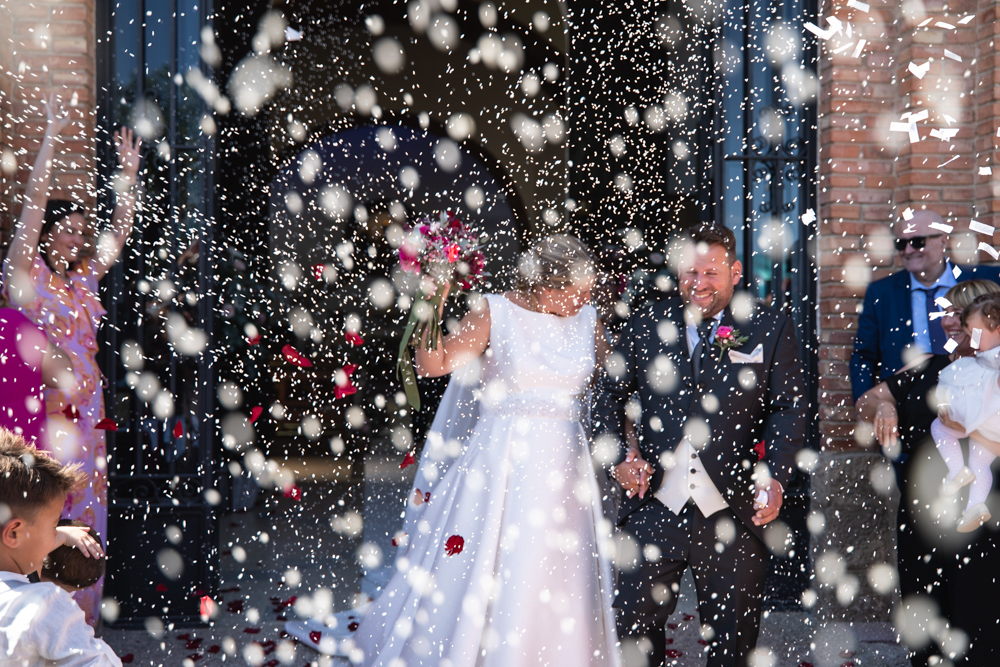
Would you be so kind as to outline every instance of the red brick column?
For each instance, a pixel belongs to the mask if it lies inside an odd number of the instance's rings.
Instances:
[[[976,214],[979,221],[995,227],[1000,227],[1000,140],[997,133],[1000,128],[1000,71],[997,55],[997,43],[1000,38],[1000,7],[995,0],[979,0],[977,7],[975,52],[977,59],[975,65],[970,67],[974,74],[975,88],[972,94],[975,104],[974,116],[975,128],[975,186]],[[978,167],[990,166],[993,174],[980,176]],[[994,235],[994,242],[1000,241],[1000,236]]]
[[[824,448],[841,449],[854,446],[854,420],[849,371],[849,363],[858,316],[867,283],[876,267],[890,265],[893,258],[885,252],[887,226],[893,218],[894,163],[895,151],[885,143],[889,119],[896,111],[894,6],[885,2],[874,2],[868,15],[838,3],[837,18],[852,25],[853,39],[841,34],[822,44],[819,75],[822,82],[819,105],[819,142],[820,146],[818,291],[820,300],[819,403],[821,442]],[[867,41],[858,59],[853,54],[859,36]],[[856,43],[836,56],[829,52],[852,41]],[[822,16],[831,15],[832,3],[824,3]]]
[[[976,0],[963,0],[945,5],[938,0],[924,2],[924,15],[905,14],[900,4],[876,0],[867,14],[838,3],[835,16],[852,27],[852,38],[840,33],[825,43],[821,60],[819,261],[820,335],[820,414],[823,445],[836,450],[857,445],[850,391],[849,362],[859,312],[867,283],[900,269],[891,245],[891,224],[906,208],[936,210],[953,227],[952,252],[960,262],[976,261],[978,242],[987,238],[968,234],[969,220],[1000,224],[1000,192],[993,179],[1000,178],[1000,163],[995,176],[980,176],[978,168],[1000,158],[996,134],[1000,105],[996,84],[1000,81],[992,42],[997,31],[995,0],[979,0],[980,10],[973,21],[960,26],[959,19],[976,12]],[[928,113],[928,119],[917,123],[920,141],[912,144],[907,133],[890,131],[890,122],[900,122],[905,113]],[[836,55],[830,52],[860,37],[867,41],[860,59],[853,57],[854,46]],[[958,134],[945,142],[929,133],[957,128]],[[927,67],[922,79],[909,70],[910,64]],[[993,261],[986,253],[977,253],[979,262]],[[962,58],[961,62],[945,56],[945,49]],[[834,11],[828,2],[823,12]],[[940,21],[956,27],[939,27]]]
[[[62,145],[57,149],[53,171],[54,195],[78,198],[89,206],[94,202],[95,160],[95,52],[96,46],[94,0],[36,0],[32,2],[6,2],[0,10],[0,124],[0,145],[14,152],[18,164],[14,174],[0,173],[0,196],[4,205],[0,207],[0,230],[4,249],[15,218],[20,209],[20,199],[45,128],[45,111],[41,102],[53,92],[64,100],[76,122],[63,135]]]

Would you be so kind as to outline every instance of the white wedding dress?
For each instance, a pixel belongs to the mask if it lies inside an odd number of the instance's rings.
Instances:
[[[405,525],[410,531],[407,551],[397,557],[395,574],[369,609],[348,643],[353,643],[352,660],[371,667],[437,667],[603,666],[618,665],[610,559],[610,525],[603,517],[601,496],[581,422],[581,402],[595,367],[595,310],[588,305],[572,318],[527,311],[500,295],[488,295],[491,323],[489,348],[481,360],[477,419],[463,450],[428,489],[427,475],[417,474],[422,493],[430,490],[430,500],[416,508],[411,493]],[[429,458],[430,441],[422,456]]]

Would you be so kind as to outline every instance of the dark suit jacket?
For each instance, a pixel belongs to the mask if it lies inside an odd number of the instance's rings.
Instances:
[[[710,437],[700,456],[708,474],[733,511],[757,536],[763,538],[763,527],[752,524],[753,482],[751,478],[758,459],[753,447],[760,441],[765,441],[765,458],[773,478],[786,487],[794,472],[796,453],[803,444],[807,418],[802,369],[792,321],[770,308],[757,303],[749,321],[738,324],[727,306],[719,326],[731,326],[750,339],[736,350],[749,355],[759,344],[763,349],[763,363],[736,364],[714,344],[711,349],[715,362],[706,366],[698,387],[693,382],[681,299],[672,297],[639,309],[629,318],[603,381],[595,408],[594,433],[608,433],[623,440],[626,401],[637,391],[642,408],[640,428],[642,457],[655,468],[646,498],[623,498],[619,514],[619,526],[641,505],[651,501],[663,478],[660,455],[674,450],[688,429],[709,428]],[[718,399],[718,411],[709,412],[702,398],[710,392]],[[625,447],[620,450],[619,462],[624,459]],[[751,370],[756,380],[746,378]]]
[[[853,398],[855,402],[868,390],[903,367],[902,353],[913,342],[912,307],[910,288],[910,274],[906,271],[900,271],[887,277],[871,283],[866,292],[863,308],[859,318],[854,349],[851,359],[851,379]],[[986,266],[960,267],[959,282],[972,279],[986,279],[1000,283],[1000,267]]]

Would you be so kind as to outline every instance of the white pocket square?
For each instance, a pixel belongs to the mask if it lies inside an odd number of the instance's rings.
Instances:
[[[762,344],[758,344],[750,354],[741,353],[733,349],[729,349],[729,358],[732,363],[763,363],[763,348]]]

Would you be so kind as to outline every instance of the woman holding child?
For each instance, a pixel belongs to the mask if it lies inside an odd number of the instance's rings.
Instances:
[[[936,390],[941,374],[957,361],[975,364],[977,350],[972,347],[971,331],[962,327],[962,314],[975,302],[1000,302],[1000,286],[991,281],[971,280],[957,284],[945,295],[951,304],[941,322],[946,334],[958,344],[951,354],[926,356],[865,393],[857,403],[858,417],[873,424],[877,440],[893,462],[900,491],[897,537],[898,567],[902,597],[925,594],[936,602],[943,617],[969,635],[970,646],[965,659],[970,666],[1000,663],[1000,636],[996,632],[995,601],[1000,594],[1000,581],[995,574],[1000,570],[1000,551],[995,544],[996,521],[991,522],[965,537],[956,530],[968,502],[958,503],[958,496],[941,498],[945,480],[954,476],[949,470],[942,453],[929,435],[940,413],[932,407],[940,403]],[[925,665],[935,651],[933,643],[913,652],[912,665]],[[986,473],[980,472],[981,482],[993,480],[987,464]],[[975,316],[970,317],[981,331],[986,326]],[[950,413],[941,411],[947,421]]]
[[[140,162],[140,140],[124,127],[115,137],[122,183],[110,228],[95,248],[93,227],[81,205],[70,200],[49,199],[52,165],[60,134],[72,124],[66,110],[51,96],[46,105],[48,124],[26,188],[23,208],[9,248],[3,271],[3,295],[43,331],[48,341],[65,351],[72,363],[75,382],[70,386],[46,386],[44,392],[47,432],[43,448],[52,452],[62,463],[80,463],[90,482],[70,495],[64,514],[65,518],[80,519],[105,536],[107,520],[105,437],[98,425],[104,417],[102,375],[96,360],[98,328],[105,311],[98,297],[98,283],[118,259],[131,232],[135,209],[134,186]],[[101,582],[76,595],[90,622],[96,624],[103,586]]]

